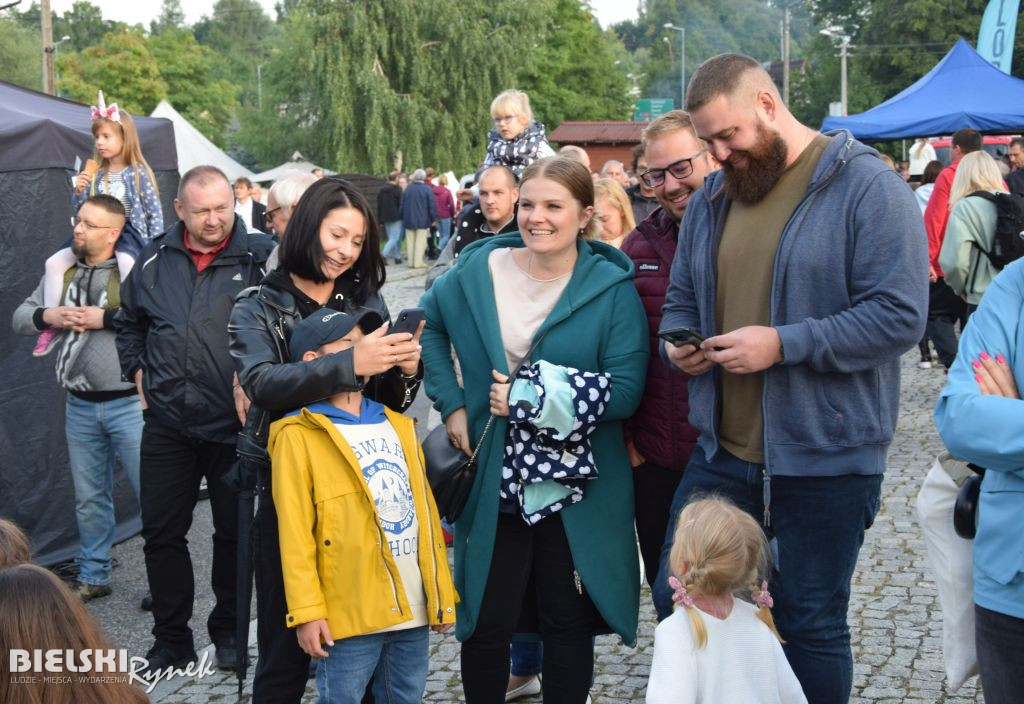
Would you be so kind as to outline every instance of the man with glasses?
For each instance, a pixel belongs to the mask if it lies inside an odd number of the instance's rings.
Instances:
[[[65,421],[69,466],[73,479],[80,546],[76,560],[79,572],[72,589],[84,602],[111,594],[111,550],[116,522],[112,492],[115,457],[119,459],[134,490],[139,495],[140,442],[143,429],[142,409],[135,384],[122,380],[112,324],[113,314],[119,305],[121,284],[114,250],[125,222],[125,208],[117,198],[100,194],[86,198],[74,219],[74,234],[71,247],[77,261],[65,274],[60,306],[43,308],[43,283],[14,311],[13,324],[15,333],[34,336],[49,326],[63,331],[56,367],[57,379],[67,392]]]
[[[758,520],[770,541],[774,565],[769,578],[775,619],[787,657],[810,704],[835,704],[849,700],[854,670],[847,619],[851,580],[864,535],[879,509],[883,474],[899,411],[900,356],[918,343],[924,330],[928,296],[927,242],[919,209],[900,175],[844,130],[828,136],[801,124],[789,111],[767,71],[751,57],[724,53],[701,64],[688,85],[686,104],[696,132],[723,168],[690,196],[672,269],[660,330],[691,328],[707,338],[699,343],[661,344],[662,355],[689,376],[690,421],[700,434],[672,504],[673,516],[692,497],[711,492],[727,497]],[[661,576],[654,586],[655,605],[662,618],[672,613],[672,590]],[[668,563],[668,544],[662,551],[662,567]]]
[[[660,205],[629,234],[621,248],[634,262],[636,273],[634,281],[645,307],[651,332],[658,330],[682,218],[692,193],[701,187],[707,174],[717,168],[717,164],[697,137],[688,114],[680,110],[675,110],[657,118],[646,127],[641,138],[642,153],[637,160],[645,166],[636,173]],[[626,424],[627,445],[634,470],[636,522],[640,546],[649,585],[655,584],[673,496],[696,441],[697,433],[687,422],[688,413],[687,376],[669,369],[659,357],[658,337],[651,335],[651,355],[644,392],[638,411]]]

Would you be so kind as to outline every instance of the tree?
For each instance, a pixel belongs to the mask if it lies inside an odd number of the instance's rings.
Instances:
[[[193,30],[199,43],[209,48],[223,59],[215,64],[216,76],[238,86],[240,99],[243,105],[251,106],[258,104],[259,78],[258,67],[268,61],[267,45],[273,41],[277,29],[257,0],[217,0],[213,7],[212,17],[205,17],[194,25]]]
[[[54,37],[56,41],[65,36],[71,36],[69,42],[60,48],[61,50],[70,49],[78,51],[100,44],[105,35],[126,25],[120,23],[104,20],[101,9],[86,0],[78,0],[61,17],[55,20],[53,26]]]
[[[613,33],[603,32],[591,12],[577,0],[553,0],[542,34],[531,51],[526,52],[522,68],[518,71],[517,82],[530,96],[535,114],[551,128],[566,120],[614,120],[627,119],[631,111],[626,72],[614,54],[622,44]]]
[[[0,79],[35,90],[41,90],[42,86],[41,71],[42,73],[41,40],[39,31],[33,32],[14,22],[0,21]]]
[[[152,35],[158,35],[162,33],[179,29],[185,26],[185,15],[181,6],[180,0],[162,0],[161,12],[158,18],[151,22],[150,30]]]
[[[160,75],[167,87],[166,96],[173,106],[207,137],[222,147],[225,142],[224,131],[236,111],[238,88],[228,81],[215,78],[217,56],[207,47],[199,46],[192,32],[187,29],[167,29],[149,39],[148,47],[159,69]]]
[[[99,46],[90,47],[78,54],[62,53],[59,58],[59,66],[61,77],[59,88],[72,98],[84,102],[95,101],[98,90],[103,90],[108,102],[117,102],[120,107],[134,114],[148,114],[160,100],[167,96],[167,84],[161,76],[159,67],[149,50],[146,39],[142,34],[133,31],[112,32],[104,36]]]

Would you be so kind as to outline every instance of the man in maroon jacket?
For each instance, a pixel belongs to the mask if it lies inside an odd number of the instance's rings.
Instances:
[[[674,110],[654,120],[643,132],[642,141],[647,168],[637,175],[653,190],[660,205],[627,236],[621,248],[633,261],[636,268],[635,283],[646,311],[651,339],[651,355],[644,394],[637,412],[626,425],[627,445],[634,470],[636,519],[639,541],[648,583],[655,584],[662,545],[665,540],[672,498],[697,439],[698,432],[688,424],[687,375],[668,367],[659,356],[660,345],[657,335],[681,222],[692,193],[703,186],[705,176],[719,167],[702,141],[697,138],[688,114],[680,110]]]

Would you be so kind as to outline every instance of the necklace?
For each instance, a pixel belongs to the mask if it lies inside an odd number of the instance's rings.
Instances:
[[[564,273],[559,274],[551,278],[541,278],[535,277],[532,273],[533,252],[530,250],[526,270],[527,276],[539,282],[546,283],[558,280],[571,273],[572,269]]]

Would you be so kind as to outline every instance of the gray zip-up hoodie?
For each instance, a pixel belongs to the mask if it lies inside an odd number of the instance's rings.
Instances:
[[[55,367],[59,384],[73,393],[86,394],[93,392],[124,392],[134,389],[134,384],[123,382],[115,342],[116,336],[112,326],[112,315],[107,298],[109,276],[118,276],[117,261],[113,258],[92,267],[79,260],[76,264],[77,268],[60,305],[77,306],[97,306],[105,309],[103,329],[86,331],[81,333],[66,331],[62,342],[57,349]],[[12,322],[15,333],[25,335],[37,335],[41,330],[39,313],[43,306],[43,280],[39,286],[14,312]]]
[[[762,404],[766,466],[772,475],[807,476],[869,475],[882,473],[899,411],[899,356],[922,338],[928,305],[928,242],[914,195],[897,173],[878,159],[876,151],[856,141],[848,131],[829,132],[832,140],[820,159],[806,193],[785,226],[774,259],[769,323],[779,331],[786,360],[765,371]],[[721,333],[715,329],[715,301],[718,246],[729,205],[722,172],[714,172],[692,198],[682,224],[661,323],[662,330],[683,326],[699,328],[707,337]],[[710,459],[719,451],[717,428],[721,398],[719,367],[689,380],[690,423],[700,431],[699,444]]]

